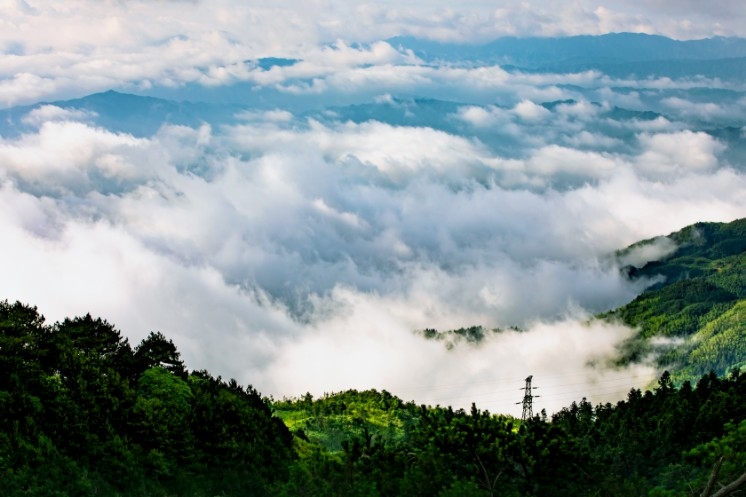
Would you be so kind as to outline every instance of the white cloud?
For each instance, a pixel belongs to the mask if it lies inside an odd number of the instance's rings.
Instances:
[[[5,174],[13,176],[43,191],[62,194],[77,190],[88,191],[107,187],[90,176],[100,174],[103,180],[126,181],[143,176],[142,170],[133,159],[137,156],[129,151],[139,148],[145,142],[126,135],[115,134],[104,130],[92,128],[83,123],[64,121],[46,121],[41,125],[38,134],[28,134],[14,141],[0,140],[0,156]],[[38,120],[42,115],[51,113],[43,107],[32,112],[26,121]],[[53,112],[55,118],[59,117],[59,112]]]
[[[538,150],[533,154],[527,164],[530,170],[549,176],[554,174],[563,173],[590,178],[606,178],[612,171],[620,166],[620,160],[605,154],[581,151],[573,148],[568,148],[555,145],[549,145]]]
[[[513,112],[523,120],[530,122],[540,121],[546,118],[550,115],[550,111],[543,107],[528,100],[523,100],[514,107]]]
[[[669,97],[664,99],[660,102],[674,114],[685,118],[712,121],[727,119],[735,120],[737,122],[742,122],[746,116],[746,103],[742,100],[726,106],[713,102],[692,102],[680,97]]]
[[[718,164],[718,155],[726,148],[709,135],[705,133],[686,130],[674,133],[642,134],[638,136],[638,140],[643,150],[636,162],[638,169],[646,174],[658,179],[670,178],[685,171],[705,172],[714,169]]]
[[[638,245],[623,254],[620,258],[620,264],[625,265],[631,265],[635,267],[642,267],[648,262],[661,260],[671,255],[677,250],[678,246],[672,239],[664,236],[654,238],[650,243]]]
[[[388,65],[405,65],[417,62],[412,53],[402,53],[380,40],[402,34],[442,40],[484,42],[506,35],[533,36],[630,31],[655,32],[684,38],[743,33],[744,15],[724,5],[717,8],[683,10],[677,7],[677,16],[651,5],[632,5],[620,0],[601,7],[584,0],[569,4],[533,2],[496,7],[479,2],[467,2],[456,7],[439,2],[378,5],[333,1],[314,4],[312,8],[289,0],[266,6],[240,5],[224,0],[190,2],[188,10],[179,2],[92,2],[77,0],[60,3],[41,0],[31,4],[11,2],[0,14],[0,48],[7,52],[0,60],[0,101],[7,105],[32,102],[44,98],[70,97],[111,88],[149,88],[153,84],[173,88],[192,82],[209,87],[247,80],[262,85],[280,84],[292,91],[303,91],[297,83],[288,83],[291,78],[315,78],[319,81],[310,88],[337,88],[381,80],[379,69]],[[269,56],[300,58],[299,64],[265,70],[253,69],[246,61]],[[481,78],[477,70],[468,73],[476,86]],[[574,76],[577,81],[598,76],[592,73]],[[500,80],[491,75],[488,85],[493,86]],[[353,42],[372,43],[366,47],[353,46]],[[538,94],[523,96],[535,101]]]
[[[627,302],[642,288],[623,279],[609,254],[635,241],[671,232],[698,221],[728,221],[746,214],[746,178],[720,162],[727,146],[687,123],[702,117],[740,119],[742,108],[688,102],[686,90],[707,81],[614,81],[594,71],[563,75],[508,72],[499,67],[430,66],[378,39],[408,33],[436,39],[484,41],[505,34],[592,33],[630,29],[688,35],[742,30],[739,13],[716,1],[707,13],[690,1],[668,22],[659,6],[634,7],[624,2],[527,3],[497,7],[474,0],[452,7],[439,1],[386,5],[329,1],[314,4],[313,9],[285,0],[263,7],[225,2],[135,2],[5,2],[0,18],[0,102],[5,105],[85,94],[113,87],[188,90],[190,85],[213,87],[246,81],[237,91],[268,90],[256,98],[263,106],[238,112],[236,125],[162,126],[146,139],[104,129],[102,115],[43,104],[20,118],[24,133],[0,138],[0,230],[3,234],[0,298],[19,299],[38,306],[52,320],[90,311],[115,323],[135,342],[154,329],[174,338],[189,366],[240,379],[276,396],[351,388],[380,387],[422,402],[470,404],[512,412],[521,380],[532,373],[545,392],[549,412],[588,394],[594,400],[613,400],[651,379],[649,370],[607,371],[602,360],[630,331],[620,326],[587,321],[589,315]],[[526,333],[504,332],[477,348],[459,347],[449,351],[412,333],[424,327],[453,328],[471,325],[526,327]],[[341,106],[374,102],[421,124],[409,127],[383,122],[386,115],[361,122],[333,120],[352,111]],[[265,98],[272,89],[278,101],[291,94],[308,100],[310,108],[339,107],[310,119]],[[643,111],[652,99],[673,115],[644,120],[612,117],[615,105]],[[458,101],[428,126],[415,120],[441,104],[408,96]],[[301,59],[292,64],[263,69],[254,61],[267,56]],[[652,253],[635,253],[643,259],[666,253],[656,245]],[[718,19],[719,8],[733,17]]]
[[[616,138],[609,137],[599,133],[595,133],[585,130],[565,138],[564,142],[568,145],[574,148],[586,148],[609,149],[620,148],[623,146],[623,142]]]
[[[499,125],[503,127],[510,125],[510,117],[506,111],[494,106],[485,107],[471,106],[459,108],[456,118],[464,121],[477,128],[490,128]],[[520,130],[516,125],[511,129]]]
[[[53,121],[87,121],[95,117],[95,114],[86,111],[74,109],[65,109],[51,105],[43,105],[33,109],[22,118],[22,123],[38,127],[46,122]]]
[[[585,397],[594,402],[615,401],[624,397],[632,386],[645,387],[655,378],[655,372],[646,366],[613,371],[593,364],[601,364],[614,354],[614,345],[630,336],[631,330],[615,325],[584,321],[583,317],[570,317],[551,323],[535,322],[525,332],[507,331],[488,336],[480,346],[459,345],[449,351],[441,342],[425,340],[412,332],[411,326],[422,319],[415,316],[422,307],[402,306],[400,301],[338,289],[334,295],[334,302],[341,302],[346,309],[285,346],[266,372],[271,391],[298,396],[310,391],[314,395],[351,388],[370,388],[385,389],[405,399],[415,399],[419,402],[468,408],[473,401],[482,409],[520,416],[521,387],[526,376],[534,375],[534,385],[540,387],[542,397],[535,400],[534,409],[537,414],[542,408],[551,413]]]
[[[70,121],[47,121],[34,133],[4,140],[0,197],[5,251],[1,295],[37,304],[52,320],[89,311],[115,322],[134,342],[155,328],[174,338],[190,366],[234,377],[277,396],[358,386],[385,388],[418,401],[453,403],[477,401],[492,409],[508,409],[501,398],[490,397],[485,386],[516,382],[516,365],[559,393],[570,376],[584,378],[574,395],[606,399],[603,381],[620,381],[613,395],[647,380],[651,372],[596,372],[584,364],[609,349],[629,331],[595,324],[590,328],[561,317],[578,306],[596,313],[630,300],[641,289],[624,282],[604,255],[639,239],[666,233],[700,220],[728,220],[746,213],[746,180],[736,171],[712,168],[706,155],[662,184],[635,173],[637,157],[546,146],[533,154],[528,172],[541,179],[561,171],[597,179],[577,189],[535,191],[502,188],[488,178],[503,171],[497,166],[520,168],[521,161],[506,161],[473,141],[425,128],[402,128],[380,123],[305,125],[269,114],[252,116],[253,122],[219,130],[166,126],[150,139],[138,139]],[[500,335],[480,349],[447,351],[412,334],[423,327],[454,328],[473,324],[528,327],[528,333]],[[644,146],[661,154],[671,139],[716,151],[717,147],[699,134],[644,135]],[[556,370],[556,347],[544,348],[553,332],[565,334],[566,369]],[[453,391],[443,387],[449,374],[464,379]],[[545,405],[550,411],[573,399],[562,397]],[[597,389],[585,377],[596,374],[603,379]],[[482,166],[484,183],[472,181]]]

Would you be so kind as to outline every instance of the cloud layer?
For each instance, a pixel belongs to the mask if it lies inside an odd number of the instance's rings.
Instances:
[[[482,41],[508,34],[594,33],[629,30],[688,36],[738,33],[740,13],[724,2],[710,2],[706,12],[693,2],[676,2],[678,17],[670,17],[666,1],[634,10],[625,2],[496,6],[475,0],[454,8],[439,2],[396,4],[316,2],[309,18],[291,1],[260,8],[223,2],[28,2],[5,0],[0,16],[0,101],[6,106],[72,97],[111,88],[186,98],[197,93],[228,101],[238,96],[257,105],[237,107],[233,118],[185,126],[144,116],[140,133],[101,124],[132,117],[112,102],[106,117],[82,105],[43,104],[9,113],[0,138],[0,297],[34,303],[52,321],[92,311],[116,324],[135,343],[155,329],[174,339],[189,367],[239,379],[277,397],[352,388],[386,388],[408,400],[465,406],[474,401],[490,410],[518,414],[523,379],[530,374],[544,392],[535,407],[553,411],[586,395],[594,401],[616,400],[632,386],[644,386],[656,373],[644,366],[613,372],[604,361],[632,330],[594,321],[591,316],[629,301],[645,286],[624,281],[612,252],[639,240],[665,234],[697,221],[728,221],[746,215],[746,180],[739,142],[746,113],[746,99],[740,89],[711,80],[616,80],[593,70],[567,74],[525,74],[496,67],[424,64],[412,53],[378,40],[408,33],[433,39]],[[415,333],[426,326],[443,330],[472,325],[523,328],[492,335],[481,345],[448,349]],[[650,259],[672,250],[663,239],[634,260]],[[260,57],[301,58],[263,68]]]
[[[164,125],[156,135],[139,138],[94,126],[86,112],[44,107],[29,112],[23,121],[32,131],[0,141],[1,227],[4,237],[2,295],[35,303],[51,320],[91,311],[112,320],[135,342],[154,328],[174,338],[191,368],[205,368],[255,384],[265,393],[280,396],[357,387],[385,388],[424,402],[465,403],[479,399],[489,408],[516,413],[509,393],[529,373],[555,392],[544,403],[551,412],[574,394],[604,400],[651,379],[652,370],[611,371],[595,368],[631,330],[587,322],[589,315],[625,303],[643,288],[622,280],[612,252],[640,239],[670,232],[699,220],[731,220],[746,213],[746,178],[720,158],[726,146],[707,134],[666,125],[653,132],[636,121],[619,121],[635,132],[626,140],[596,134],[602,119],[584,102],[547,108],[524,99],[511,108],[462,106],[448,118],[478,128],[492,118],[514,127],[516,137],[533,135],[529,141],[515,140],[513,157],[506,158],[481,139],[431,128],[394,125],[379,121],[317,121],[283,112],[253,113],[250,120],[217,128]],[[413,333],[426,327],[449,329],[476,324],[493,327],[521,326],[526,333],[504,332],[475,349],[460,347],[450,351]],[[577,144],[555,130],[574,125]]]
[[[745,35],[746,15],[729,0],[717,0],[703,4],[695,2],[633,2],[626,0],[610,0],[603,5],[587,0],[569,2],[535,1],[499,6],[484,1],[461,2],[457,7],[448,1],[392,3],[318,1],[310,4],[287,0],[263,7],[226,1],[161,1],[96,2],[77,0],[62,3],[43,0],[3,0],[0,18],[0,104],[7,106],[52,98],[68,98],[111,88],[146,91],[155,87],[176,88],[189,84],[212,87],[243,81],[261,85],[280,83],[291,74],[296,78],[308,78],[311,86],[290,87],[298,91],[317,90],[327,76],[334,73],[337,85],[349,84],[349,76],[375,78],[382,64],[411,59],[411,54],[402,54],[380,41],[401,34],[442,41],[486,42],[502,36],[556,36],[618,32],[641,32],[683,39]],[[302,65],[260,72],[246,62],[263,57],[290,57],[304,60]],[[348,68],[373,65],[373,70],[345,73]],[[354,49],[352,42],[372,43],[369,50]]]

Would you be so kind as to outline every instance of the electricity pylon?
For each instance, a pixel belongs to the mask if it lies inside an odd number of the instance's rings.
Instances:
[[[531,384],[532,379],[532,375],[526,378],[525,382],[525,387],[520,390],[524,390],[524,397],[522,402],[518,402],[515,404],[523,404],[522,421],[533,418],[532,405],[533,398],[541,396],[535,395],[537,396],[532,395],[532,390],[539,387],[532,387]]]

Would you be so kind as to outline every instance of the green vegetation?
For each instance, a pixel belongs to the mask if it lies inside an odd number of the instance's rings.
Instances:
[[[354,389],[344,392],[328,395],[316,400],[308,393],[302,399],[277,401],[272,404],[273,411],[297,437],[331,452],[342,450],[344,445],[352,437],[370,436],[386,443],[398,442],[406,439],[416,423],[418,408],[414,403],[406,403],[386,391],[379,392],[372,390],[359,392]]]
[[[186,368],[174,343],[160,333],[151,333],[134,348],[106,321],[86,315],[47,325],[35,307],[0,301],[0,476],[3,494],[11,497],[134,496],[226,497],[231,496],[433,496],[438,497],[537,496],[581,496],[722,497],[741,494],[746,480],[746,376],[738,369],[746,364],[746,281],[743,264],[746,220],[726,224],[699,224],[669,236],[678,248],[664,260],[628,268],[629,277],[661,279],[631,303],[604,316],[637,327],[640,333],[624,345],[622,363],[654,357],[660,367],[669,367],[652,391],[631,390],[623,402],[593,406],[583,398],[548,418],[545,413],[524,421],[476,409],[418,406],[383,391],[351,391],[270,402],[252,388]],[[476,326],[452,331],[423,330],[423,336],[445,342],[477,344],[493,331]],[[647,241],[619,254],[623,257],[655,241]]]
[[[607,319],[617,319],[639,330],[637,335],[624,344],[619,363],[626,364],[653,358],[659,368],[671,370],[675,382],[692,381],[711,370],[721,375],[736,367],[746,364],[746,278],[746,218],[729,223],[698,223],[666,237],[675,244],[676,250],[666,258],[637,267],[625,268],[631,279],[647,278],[657,282],[630,303],[602,316]],[[622,260],[632,252],[654,243],[660,238],[637,243],[618,254]]]
[[[498,334],[503,332],[504,330],[500,328],[487,329],[479,325],[442,331],[432,328],[427,328],[423,330],[417,330],[416,333],[427,339],[441,341],[445,343],[446,348],[451,349],[463,342],[473,345],[479,344],[490,334]],[[524,330],[514,326],[510,326],[508,330],[520,332]]]
[[[0,301],[0,472],[4,495],[56,496],[93,495],[147,496],[168,495],[267,495],[274,482],[285,477],[293,456],[291,434],[254,389],[216,378],[203,371],[187,373],[174,344],[159,333],[152,333],[135,349],[107,322],[87,315],[47,326],[36,308]]]
[[[439,331],[433,328],[426,328],[421,333],[425,338],[439,340],[448,340],[452,348],[454,341],[466,340],[469,343],[478,343],[483,340],[487,332],[484,327],[477,325],[453,330]],[[496,333],[500,332],[499,328],[490,331]]]
[[[653,392],[632,391],[624,402],[594,406],[582,399],[548,419],[545,414],[524,421],[483,411],[421,406],[405,402],[384,391],[353,391],[269,403],[250,387],[212,377],[207,371],[187,371],[174,344],[160,333],[152,333],[133,349],[108,322],[86,315],[49,326],[33,306],[0,302],[0,464],[4,496],[173,496],[196,497],[260,495],[295,496],[502,496],[629,495],[682,496],[704,489],[710,480],[733,486],[742,478],[746,421],[746,377],[736,369],[726,378],[709,372],[693,386],[686,381],[677,389],[666,372]],[[712,336],[719,328],[737,316],[726,315],[710,324]],[[710,468],[718,461],[716,475]]]
[[[342,392],[314,400],[308,395],[301,399],[276,403],[276,412],[298,426],[313,427],[309,434],[298,427],[296,442],[300,458],[293,464],[290,480],[278,488],[278,495],[342,495],[525,496],[605,495],[624,496],[685,496],[702,493],[711,474],[712,464],[724,457],[716,481],[726,484],[737,480],[744,472],[746,416],[746,377],[735,371],[725,379],[710,372],[693,385],[688,382],[675,389],[668,373],[664,373],[654,391],[631,390],[626,400],[618,403],[594,406],[583,399],[549,418],[538,416],[524,422],[475,408],[468,411],[406,404],[385,392]],[[346,432],[347,438],[338,444],[334,436]]]

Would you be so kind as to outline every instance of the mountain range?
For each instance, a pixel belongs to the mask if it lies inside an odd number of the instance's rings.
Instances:
[[[743,81],[746,74],[746,40],[739,38],[718,37],[707,39],[680,41],[661,36],[638,33],[613,33],[597,36],[585,35],[560,38],[531,37],[527,38],[505,37],[480,45],[445,43],[420,40],[409,37],[397,37],[386,40],[395,47],[411,51],[420,58],[428,62],[446,62],[482,65],[497,64],[515,70],[534,72],[554,72],[563,73],[596,70],[615,77],[669,77],[674,78],[704,76],[715,77],[730,81]]]

